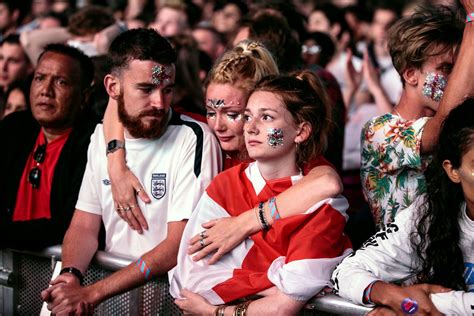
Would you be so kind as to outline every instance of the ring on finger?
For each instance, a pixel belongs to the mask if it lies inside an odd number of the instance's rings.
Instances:
[[[136,189],[138,190],[135,190],[137,195],[143,190],[139,189]]]
[[[205,235],[206,231],[207,230],[204,230],[200,232],[199,235],[201,238],[202,239],[206,238],[208,236]]]
[[[204,239],[200,239],[200,241],[199,241],[202,248],[206,247],[205,246],[205,240]]]
[[[129,205],[128,207],[124,207],[123,209],[126,213],[127,212],[131,210],[131,208]]]
[[[128,208],[132,209],[137,206],[134,204],[128,206],[130,207]]]

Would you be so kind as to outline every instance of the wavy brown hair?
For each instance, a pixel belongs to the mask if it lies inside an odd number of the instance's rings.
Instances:
[[[461,43],[464,25],[455,12],[450,8],[446,6],[421,6],[413,15],[402,18],[391,27],[388,33],[388,44],[393,64],[403,81],[403,72],[410,67],[420,69],[427,59],[431,57],[443,54],[449,51],[455,51]]]
[[[327,137],[332,125],[331,120],[331,113],[328,96],[322,83],[318,76],[312,72],[307,70],[295,72],[287,76],[270,76],[263,79],[258,83],[253,92],[262,91],[273,93],[279,96],[287,109],[293,117],[295,125],[306,122],[310,125],[311,129],[310,136],[297,147],[297,163],[300,168],[306,163],[324,152],[327,146]]]

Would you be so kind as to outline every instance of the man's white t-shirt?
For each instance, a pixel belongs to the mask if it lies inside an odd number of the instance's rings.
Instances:
[[[182,115],[172,113],[169,124],[164,134],[157,139],[125,139],[126,156],[127,166],[141,182],[151,200],[151,204],[145,204],[138,197],[137,202],[147,221],[149,229],[141,234],[131,229],[127,223],[119,217],[115,208],[111,191],[111,186],[107,170],[106,146],[103,133],[103,127],[100,123],[92,136],[88,151],[88,160],[76,208],[80,210],[101,216],[106,230],[106,251],[136,258],[155,247],[167,237],[167,222],[188,219],[207,186],[218,172],[221,165],[221,152],[217,141],[207,126]]]

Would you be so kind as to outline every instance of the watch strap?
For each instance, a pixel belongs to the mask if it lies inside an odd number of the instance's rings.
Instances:
[[[80,283],[80,285],[83,285],[84,278],[82,273],[81,272],[81,271],[76,268],[72,267],[65,267],[60,271],[60,275],[64,274],[65,273],[70,273],[77,277]]]

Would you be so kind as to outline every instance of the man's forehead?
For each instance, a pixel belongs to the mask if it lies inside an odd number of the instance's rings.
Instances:
[[[127,72],[128,70],[129,75],[133,76],[134,78],[147,81],[156,85],[160,85],[165,84],[170,82],[174,82],[175,74],[175,68],[174,64],[161,64],[157,62],[149,60],[133,60],[129,63],[129,67],[124,71]]]
[[[46,52],[40,59],[36,68],[36,72],[46,72],[50,70],[58,71],[72,76],[75,74],[79,75],[80,69],[79,62],[70,56],[53,52]]]

